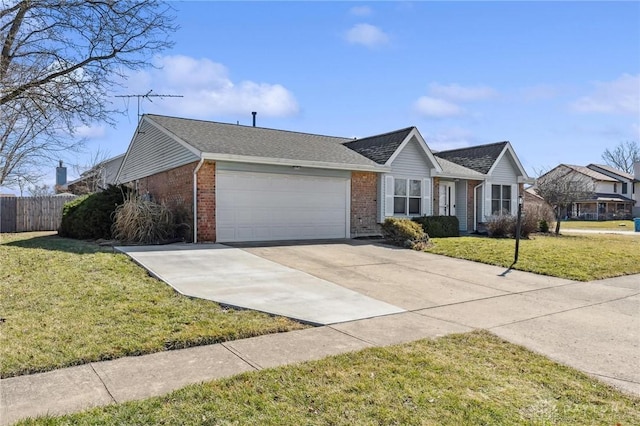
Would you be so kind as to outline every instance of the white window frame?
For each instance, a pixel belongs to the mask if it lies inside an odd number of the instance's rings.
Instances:
[[[491,184],[491,215],[497,214],[498,215],[502,215],[505,210],[510,214],[512,212],[514,196],[513,189],[512,185],[504,184]],[[499,198],[494,198],[494,187],[499,187]],[[504,198],[504,188],[509,188],[510,198]],[[498,201],[500,208],[496,211],[493,206],[495,201]],[[509,207],[505,209],[504,204],[507,200],[509,203]]]
[[[423,211],[423,203],[424,185],[422,179],[414,178],[393,178],[393,216],[405,216],[409,217],[420,216]],[[418,212],[414,213],[410,213],[410,200],[418,200]],[[417,182],[419,186],[419,195],[411,195],[411,182]],[[404,195],[396,193],[396,182],[404,182]],[[396,199],[403,199],[404,208],[402,212],[396,211]]]

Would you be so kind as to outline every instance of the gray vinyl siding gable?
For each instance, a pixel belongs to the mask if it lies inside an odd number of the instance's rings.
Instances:
[[[419,146],[419,142],[415,136],[404,146],[404,147],[391,164],[391,174],[395,176],[423,178],[426,177],[430,177],[430,170],[434,167],[429,160],[423,149]]]
[[[496,165],[491,175],[490,179],[493,184],[513,184],[517,182],[517,168],[514,162],[510,157],[509,153],[505,153]]]
[[[193,162],[199,160],[198,156],[178,142],[166,134],[147,122],[143,122],[139,132],[134,136],[134,140],[126,157],[119,176],[119,183],[125,183],[130,182]]]

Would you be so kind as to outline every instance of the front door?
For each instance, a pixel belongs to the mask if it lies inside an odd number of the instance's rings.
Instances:
[[[455,216],[455,182],[441,181],[439,185],[439,215],[444,216]]]

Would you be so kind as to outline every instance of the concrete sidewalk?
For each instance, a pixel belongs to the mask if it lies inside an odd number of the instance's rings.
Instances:
[[[2,399],[0,424],[7,425],[26,417],[71,413],[98,406],[161,395],[190,384],[226,377],[244,372],[311,360],[371,347],[402,343],[425,338],[436,338],[447,334],[470,331],[475,328],[486,328],[498,335],[585,371],[629,393],[640,395],[637,307],[639,300],[636,276],[596,283],[574,283],[585,287],[564,286],[531,292],[527,291],[367,319],[186,349],[95,363],[43,373],[0,380]],[[568,357],[559,348],[573,345],[577,339],[595,346],[599,359],[594,359],[589,351]],[[577,296],[565,304],[552,301],[554,291]],[[611,324],[617,331],[617,335],[609,335],[608,327],[596,327],[600,323]],[[619,374],[613,375],[601,369],[602,364],[612,366]],[[607,296],[597,295],[603,287],[611,289]],[[628,318],[615,317],[620,310],[628,312]],[[624,335],[625,344],[615,341]],[[585,335],[584,328],[593,329]]]
[[[552,359],[586,372],[629,393],[640,394],[640,275],[584,283],[548,277],[455,259],[373,244],[349,241],[340,243],[252,247],[242,250],[254,258],[259,257],[310,277],[361,294],[402,312],[336,323],[326,326],[187,349],[89,364],[43,373],[0,380],[1,403],[0,424],[5,425],[26,417],[70,413],[97,406],[161,395],[186,385],[234,375],[242,372],[306,361],[374,346],[394,344],[483,328],[515,343],[521,344]],[[174,263],[184,262],[204,252],[196,246],[189,257],[175,253]],[[212,260],[205,256],[201,261]]]

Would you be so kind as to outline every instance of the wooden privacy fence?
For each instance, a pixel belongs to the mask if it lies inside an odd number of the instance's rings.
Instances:
[[[54,231],[58,229],[61,224],[63,205],[76,197],[72,195],[59,195],[57,196],[29,197],[0,197],[0,232]]]

